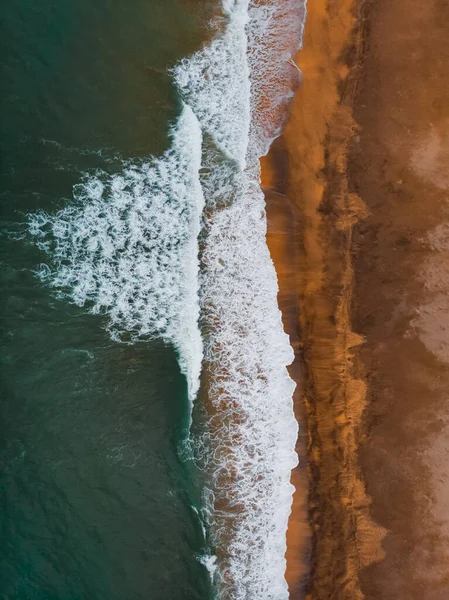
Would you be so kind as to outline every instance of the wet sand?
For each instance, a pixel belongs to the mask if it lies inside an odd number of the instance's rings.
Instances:
[[[295,59],[303,73],[303,82],[294,100],[289,121],[283,135],[274,144],[267,158],[262,161],[263,184],[288,197],[294,208],[297,226],[296,247],[298,266],[295,279],[297,298],[297,325],[299,333],[301,383],[299,397],[295,398],[296,411],[302,416],[300,427],[304,430],[307,461],[307,477],[302,479],[299,486],[308,488],[308,519],[312,535],[308,556],[302,553],[300,562],[292,560],[291,540],[297,521],[293,512],[288,534],[289,551],[286,574],[292,597],[328,600],[332,598],[362,598],[358,583],[358,570],[372,557],[381,557],[380,543],[383,531],[372,524],[368,512],[369,500],[366,496],[358,462],[357,450],[361,416],[364,408],[365,384],[353,374],[352,350],[364,340],[352,331],[350,316],[353,278],[351,251],[353,225],[366,211],[362,201],[348,190],[347,155],[355,127],[352,111],[356,87],[353,73],[357,65],[359,39],[352,3],[343,1],[330,5],[324,0],[309,3],[303,48]],[[277,269],[282,267],[272,251]],[[365,542],[358,544],[360,532]],[[308,573],[299,582],[306,567]]]
[[[301,354],[300,332],[297,319],[298,311],[297,274],[299,268],[298,235],[298,226],[294,206],[286,196],[266,187],[265,192],[268,222],[267,241],[277,272],[279,288],[278,300],[282,313],[284,328],[290,337],[290,341],[295,353],[294,363],[289,367],[290,376],[298,383],[293,397],[295,414],[300,427],[296,448],[299,459],[299,463],[292,473],[292,483],[295,487],[292,508],[287,535],[287,559],[289,576],[288,580],[290,589],[301,597],[308,571],[308,563],[307,556],[310,551],[310,531],[307,512],[307,476],[305,417],[302,399],[303,393],[303,374]]]
[[[449,380],[449,227],[447,207],[449,185],[449,3],[444,0],[430,0],[424,5],[416,0],[334,1],[317,0],[309,3],[303,50],[295,57],[304,77],[285,131],[262,162],[264,187],[268,190],[269,245],[280,279],[280,303],[297,357],[292,373],[300,382],[295,398],[295,408],[303,435],[297,448],[307,457],[307,476],[302,465],[292,478],[297,487],[288,533],[287,574],[292,599],[442,600],[449,598],[449,412],[446,406]],[[309,544],[307,521],[313,533]]]

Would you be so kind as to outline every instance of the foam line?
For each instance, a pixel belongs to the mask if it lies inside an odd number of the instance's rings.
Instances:
[[[277,278],[266,243],[265,201],[260,186],[260,159],[282,128],[298,72],[290,60],[301,42],[305,2],[292,0],[222,0],[225,28],[217,28],[217,38],[173,69],[174,78],[185,106],[172,135],[172,148],[161,157],[141,163],[125,163],[122,172],[112,176],[100,172],[88,175],[74,189],[73,202],[52,216],[43,212],[30,216],[29,229],[50,260],[39,272],[61,295],[95,313],[105,314],[112,337],[128,342],[159,337],[178,348],[181,367],[187,378],[191,400],[197,394],[204,346],[205,367],[208,372],[207,426],[193,441],[198,462],[205,472],[204,511],[211,544],[208,553],[200,559],[210,572],[221,600],[288,600],[285,572],[286,532],[292,497],[291,471],[298,461],[294,450],[298,431],[292,401],[294,385],[285,367],[292,362],[293,353],[283,329],[277,301]],[[198,318],[205,336],[201,341]],[[198,235],[201,239],[200,271]]]
[[[208,372],[208,427],[195,441],[198,459],[207,474],[204,496],[208,524],[212,540],[211,552],[217,554],[213,575],[219,598],[237,600],[287,600],[288,594],[285,573],[286,532],[293,489],[290,483],[291,471],[298,461],[294,451],[297,435],[297,423],[293,413],[292,396],[294,385],[285,367],[292,362],[293,353],[283,329],[277,302],[277,278],[266,244],[266,223],[264,197],[260,187],[259,157],[266,152],[273,138],[279,133],[298,73],[289,60],[301,42],[303,5],[296,2],[280,2],[236,0],[222,3],[228,25],[222,34],[202,50],[179,64],[175,70],[175,79],[183,99],[192,107],[200,122],[203,132],[203,167],[202,183],[206,203],[200,288],[203,326],[206,333],[205,356]]]

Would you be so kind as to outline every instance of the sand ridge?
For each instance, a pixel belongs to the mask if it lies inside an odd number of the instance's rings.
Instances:
[[[350,309],[352,300],[353,274],[351,255],[353,226],[367,215],[367,209],[357,194],[349,193],[347,171],[348,147],[356,133],[352,110],[356,91],[359,52],[362,46],[362,31],[358,26],[356,6],[348,0],[342,0],[330,3],[321,0],[309,4],[303,48],[295,59],[303,74],[303,82],[294,100],[289,120],[283,135],[274,143],[268,156],[262,160],[263,184],[288,198],[295,210],[297,268],[294,284],[297,295],[297,324],[299,333],[300,391],[295,400],[301,428],[305,429],[308,479],[308,520],[313,534],[310,546],[304,539],[302,549],[309,547],[306,576],[292,556],[292,538],[298,530],[304,536],[308,529],[298,529],[294,504],[288,535],[287,575],[292,597],[318,600],[362,598],[358,575],[365,565],[382,557],[381,541],[385,533],[382,527],[374,525],[369,515],[370,501],[365,492],[358,461],[362,414],[365,407],[365,382],[356,375],[353,349],[365,341],[352,330]],[[270,236],[268,240],[278,273],[284,268]],[[296,539],[296,553],[302,548]],[[304,499],[304,491],[297,494]]]

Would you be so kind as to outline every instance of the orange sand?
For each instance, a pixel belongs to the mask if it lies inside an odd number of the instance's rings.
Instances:
[[[280,279],[280,303],[297,358],[292,374],[301,381],[295,397],[295,410],[305,435],[297,449],[308,458],[307,481],[301,468],[292,475],[297,488],[288,532],[287,577],[293,599],[328,600],[442,600],[449,598],[449,331],[449,76],[449,4],[447,0],[316,0],[309,2],[304,45],[296,60],[304,75],[287,127],[262,163],[269,218],[268,242]],[[304,502],[311,528],[310,563],[304,557],[309,544]]]
[[[373,526],[368,515],[369,502],[361,478],[357,455],[360,421],[365,404],[365,384],[353,376],[352,349],[364,341],[351,330],[350,314],[353,280],[351,260],[352,227],[367,212],[359,197],[347,191],[347,149],[355,130],[352,112],[355,90],[354,71],[360,45],[352,3],[348,0],[333,1],[316,0],[309,4],[303,49],[296,58],[305,78],[294,101],[290,118],[283,136],[275,142],[268,156],[262,160],[263,185],[287,196],[290,200],[296,219],[296,276],[288,279],[297,296],[296,328],[300,333],[302,350],[299,354],[302,384],[295,400],[296,411],[306,434],[306,451],[308,462],[308,514],[312,532],[310,565],[306,565],[303,552],[307,544],[307,528],[303,522],[304,479],[299,481],[288,533],[287,576],[292,598],[302,598],[301,584],[306,566],[310,567],[310,578],[306,586],[307,598],[318,600],[362,598],[357,576],[362,566],[381,556],[380,541],[384,531]],[[280,277],[281,297],[285,272],[284,262],[288,255],[281,247],[282,241],[269,236],[268,241]]]

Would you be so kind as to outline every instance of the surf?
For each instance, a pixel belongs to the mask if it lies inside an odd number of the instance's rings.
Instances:
[[[202,343],[198,324],[199,314],[198,291],[198,239],[204,200],[198,176],[201,162],[201,132],[198,121],[189,107],[185,105],[178,121],[171,132],[172,147],[161,157],[139,162],[124,162],[122,171],[113,175],[100,171],[85,174],[83,181],[74,187],[72,202],[54,214],[39,212],[29,215],[28,228],[37,245],[50,259],[37,270],[38,276],[56,290],[59,297],[66,299],[94,314],[104,315],[107,329],[114,340],[130,343],[140,340],[160,338],[177,348],[181,369],[188,381],[189,396],[193,400],[198,391],[202,357]]]
[[[275,269],[267,247],[265,203],[260,184],[259,160],[282,129],[299,73],[291,58],[301,43],[305,3],[291,0],[282,3],[271,0],[222,0],[222,15],[212,25],[216,37],[196,53],[179,62],[171,72],[184,106],[172,133],[172,146],[162,157],[124,164],[122,171],[112,176],[102,172],[88,173],[74,189],[72,203],[54,214],[37,213],[29,217],[29,233],[50,259],[37,272],[59,295],[95,314],[102,314],[112,338],[130,343],[140,340],[162,338],[177,349],[181,368],[187,379],[191,403],[196,399],[203,373],[204,423],[191,439],[197,463],[204,473],[203,511],[207,534],[207,553],[199,559],[209,569],[220,600],[280,600],[289,598],[285,574],[286,533],[292,498],[291,471],[297,463],[295,449],[297,428],[292,399],[295,385],[286,369],[294,358],[277,303],[278,286]]]
[[[204,495],[208,527],[211,534],[211,550],[217,557],[213,573],[220,597],[236,600],[288,598],[285,570],[286,533],[293,489],[289,479],[296,462],[297,423],[293,413],[292,396],[295,386],[285,367],[293,361],[293,353],[283,327],[277,301],[277,278],[266,243],[266,221],[264,197],[260,187],[260,156],[267,152],[271,142],[281,131],[298,74],[291,60],[302,39],[303,5],[298,3],[250,2],[223,2],[223,12],[227,20],[224,32],[209,45],[177,66],[174,73],[181,96],[196,114],[203,132],[203,166],[201,179],[206,205],[202,237],[200,301],[205,340],[206,400],[206,428],[194,442],[199,462],[207,474]]]

